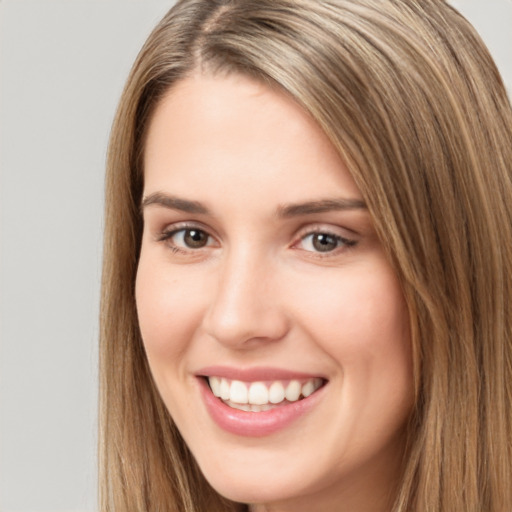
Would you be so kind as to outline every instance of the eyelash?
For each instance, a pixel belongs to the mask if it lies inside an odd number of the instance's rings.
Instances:
[[[357,245],[357,240],[349,239],[325,229],[317,229],[313,230],[310,230],[299,238],[298,242],[294,243],[292,247],[295,247],[300,244],[304,244],[309,237],[311,240],[310,244],[314,246],[314,236],[324,236],[333,240],[337,245],[331,250],[324,251],[318,250],[309,250],[303,249],[307,252],[315,255],[315,257],[327,257],[336,255],[341,251],[347,250]]]
[[[166,242],[168,246],[173,252],[183,254],[189,254],[210,246],[210,242],[213,238],[206,230],[195,225],[180,225],[164,231],[157,238],[157,242]],[[330,229],[316,228],[310,228],[299,235],[298,241],[293,243],[291,247],[295,248],[309,238],[316,236],[324,235],[333,239],[336,243],[336,248],[327,251],[309,250],[304,249],[304,251],[310,253],[316,257],[323,258],[335,255],[342,251],[348,250],[356,246],[358,241],[353,239],[349,239],[334,233]],[[182,232],[184,237],[187,231],[195,231],[205,235],[209,238],[205,246],[195,248],[190,247],[184,248],[177,245],[171,240],[178,234]]]
[[[178,225],[180,226],[175,226],[162,232],[157,239],[158,242],[165,242],[172,251],[176,253],[187,254],[191,252],[195,252],[205,247],[208,247],[208,244],[205,246],[197,249],[191,248],[186,249],[178,246],[172,242],[172,238],[182,231],[184,235],[188,231],[194,231],[203,233],[210,239],[214,238],[204,229],[195,225]]]

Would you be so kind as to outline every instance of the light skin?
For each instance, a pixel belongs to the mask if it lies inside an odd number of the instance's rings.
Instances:
[[[166,406],[207,479],[218,492],[235,501],[252,504],[251,511],[382,512],[390,510],[390,497],[399,477],[405,425],[413,404],[413,378],[407,312],[397,278],[385,255],[358,187],[329,140],[309,115],[283,93],[239,75],[217,76],[197,73],[173,86],[157,107],[149,127],[144,154],[144,231],[136,287],[136,298],[141,331],[153,377]],[[312,408],[283,428],[262,436],[239,435],[222,429],[210,415],[201,396],[198,371],[215,364],[240,369],[275,368],[318,376],[324,383]]]

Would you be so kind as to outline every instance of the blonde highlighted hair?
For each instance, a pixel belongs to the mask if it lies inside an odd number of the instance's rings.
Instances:
[[[401,282],[409,310],[415,369],[416,404],[410,420],[407,450],[394,512],[512,512],[512,109],[498,71],[476,32],[460,14],[442,0],[181,0],[169,12],[151,34],[135,62],[122,97],[112,131],[106,176],[106,214],[101,325],[100,372],[100,511],[105,512],[163,511],[205,512],[245,510],[245,506],[225,501],[205,481],[167,412],[152,381],[138,327],[134,295],[134,286],[142,229],[140,206],[143,183],[142,158],[146,128],[161,96],[191,72],[244,74],[287,92],[312,115],[341,154],[368,205],[378,233]]]

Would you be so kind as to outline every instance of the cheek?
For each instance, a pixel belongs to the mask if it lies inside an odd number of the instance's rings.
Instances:
[[[301,304],[300,313],[304,327],[316,341],[341,367],[345,376],[362,391],[372,389],[372,393],[377,393],[377,389],[399,389],[404,393],[410,389],[412,378],[412,357],[407,308],[398,282],[393,272],[384,263],[382,266],[374,265],[370,268],[364,267],[356,268],[350,272],[340,272],[339,280],[333,279],[325,283],[308,283],[308,291],[300,295]]]
[[[187,348],[188,340],[192,339],[200,312],[201,306],[197,290],[200,285],[190,278],[185,283],[179,274],[156,264],[142,254],[138,269],[135,289],[138,319],[144,345],[150,362],[155,361],[167,362],[177,360],[177,356]]]
[[[388,342],[398,342],[408,334],[407,309],[398,283],[392,271],[378,270],[372,271],[363,266],[350,272],[340,272],[339,278],[330,276],[329,281],[312,280],[305,285],[298,298],[302,302],[301,315],[308,319],[308,324],[313,328],[324,333],[323,339],[331,339],[335,345],[339,345],[339,340],[343,338],[344,344],[355,345],[360,348],[366,347],[369,349],[376,348],[381,344]]]
[[[340,393],[339,398],[342,405],[333,416],[333,424],[343,425],[344,432],[349,432],[347,438],[358,439],[368,455],[400,432],[414,405],[413,367],[407,308],[400,287],[393,273],[385,271],[374,272],[362,271],[344,275],[336,285],[326,287],[323,294],[317,289],[317,300],[308,302],[308,321],[310,330],[317,342],[338,366],[340,371],[335,378]]]

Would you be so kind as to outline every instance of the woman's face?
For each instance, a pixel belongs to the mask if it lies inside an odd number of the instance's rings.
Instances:
[[[141,331],[151,370],[162,399],[208,481],[220,494],[239,502],[274,505],[267,510],[339,510],[340,502],[350,510],[381,510],[398,475],[404,438],[404,427],[413,402],[412,366],[407,314],[400,286],[377,237],[361,194],[344,164],[320,128],[296,103],[283,93],[238,75],[215,77],[197,74],[178,83],[161,101],[150,124],[145,151],[144,230],[136,287],[136,297]]]

